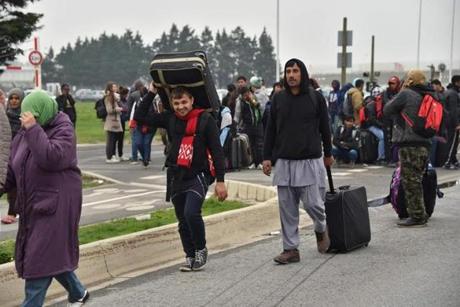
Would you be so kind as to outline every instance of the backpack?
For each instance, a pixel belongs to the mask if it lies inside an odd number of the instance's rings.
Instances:
[[[383,100],[381,95],[379,95],[375,97],[369,97],[364,100],[364,105],[359,111],[359,116],[360,124],[362,125],[367,123],[372,119],[377,120],[381,120],[383,116]],[[372,113],[376,117],[374,118],[370,118]]]
[[[352,101],[352,94],[348,93],[347,93],[344,100],[342,108],[343,115],[348,116],[352,116],[354,115],[354,111]]]
[[[104,98],[100,98],[102,99],[97,100],[95,104],[95,106],[96,114],[97,118],[105,120],[105,119],[107,116],[107,110],[105,104]]]
[[[401,111],[401,115],[405,121],[412,129],[415,133],[421,136],[426,138],[430,138],[434,136],[440,132],[441,124],[442,126],[444,108],[441,102],[437,100],[432,96],[428,94],[424,94],[417,113],[413,119],[409,117],[409,115]]]

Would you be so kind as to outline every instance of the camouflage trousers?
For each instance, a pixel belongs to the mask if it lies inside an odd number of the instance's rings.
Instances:
[[[399,151],[399,157],[401,165],[401,182],[404,190],[407,209],[409,216],[416,219],[422,219],[426,217],[423,196],[423,189],[422,182],[424,171],[428,162],[429,152],[427,148],[423,147],[401,147]]]

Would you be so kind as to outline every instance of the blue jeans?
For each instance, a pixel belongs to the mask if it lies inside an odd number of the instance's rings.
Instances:
[[[346,162],[354,162],[356,161],[358,157],[358,153],[357,150],[353,149],[350,149],[350,150],[334,147],[332,149],[332,154],[335,160],[336,159],[340,159],[345,161]]]
[[[137,142],[138,134],[140,134],[140,130],[139,132],[137,128],[133,128],[135,129],[131,129],[131,152],[132,150],[131,156],[131,160],[133,161],[137,161],[138,159],[138,151]]]
[[[140,129],[135,129],[137,130],[136,139],[136,145],[141,155],[143,161],[150,161],[151,153],[151,145],[156,129],[153,130],[153,132],[146,133],[142,133]]]
[[[25,297],[24,302],[20,305],[23,307],[39,307],[43,306],[47,290],[51,284],[53,277],[67,290],[68,294],[68,300],[72,303],[82,299],[84,295],[86,290],[77,277],[74,272],[66,272],[55,276],[33,279],[26,279],[25,284]]]
[[[378,156],[377,160],[384,160],[385,158],[385,146],[384,135],[383,130],[375,126],[371,126],[368,130],[373,134],[375,135],[378,140]]]

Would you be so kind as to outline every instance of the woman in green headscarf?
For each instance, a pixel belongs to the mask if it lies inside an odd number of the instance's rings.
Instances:
[[[47,290],[52,280],[55,279],[67,289],[69,303],[80,306],[88,299],[89,293],[81,283],[74,272],[78,266],[79,255],[78,228],[82,206],[82,188],[81,173],[77,165],[76,143],[74,128],[67,114],[58,111],[57,102],[42,91],[34,91],[23,99],[21,121],[22,127],[11,144],[11,157],[8,167],[7,179],[3,188],[0,188],[0,194],[17,190],[16,208],[19,215],[19,224],[16,242],[15,257],[16,270],[21,278],[25,279],[25,298],[22,307],[43,306]]]
[[[21,110],[22,112],[21,116],[22,120],[25,116],[29,119],[30,115],[32,115],[36,121],[42,126],[46,126],[48,124],[54,119],[58,112],[58,106],[55,100],[48,96],[47,92],[41,91],[33,92],[25,98],[22,104]],[[31,119],[26,122],[29,124],[33,122]],[[25,115],[29,112],[30,114]]]

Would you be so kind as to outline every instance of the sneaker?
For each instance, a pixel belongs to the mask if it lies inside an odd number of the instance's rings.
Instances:
[[[262,170],[263,168],[261,164],[258,164],[257,167],[258,170]]]
[[[205,248],[201,250],[197,250],[195,253],[195,260],[193,264],[192,269],[194,271],[198,271],[202,269],[205,265],[207,261],[208,252],[207,248]]]
[[[281,264],[286,264],[298,262],[300,261],[300,257],[298,249],[294,249],[290,250],[282,250],[284,251],[273,259],[276,263]]]
[[[323,254],[327,252],[330,246],[330,240],[327,229],[326,230],[326,231],[322,233],[318,232],[315,231],[316,238],[317,242],[317,246],[318,252],[322,253]]]
[[[387,164],[386,160],[382,159],[379,159],[374,163],[379,166],[383,166],[387,165]]]
[[[118,159],[122,162],[125,162],[130,160],[131,159],[121,156],[120,155]]]
[[[252,164],[247,168],[251,170],[256,168],[255,164],[254,163]]]
[[[182,272],[188,272],[192,271],[193,266],[195,261],[195,258],[191,257],[186,257],[185,262],[179,269]]]
[[[410,227],[414,228],[423,227],[427,226],[427,220],[425,219],[415,219],[411,217],[408,218],[403,220],[397,223],[398,226],[401,227]]]
[[[144,167],[148,167],[149,163],[149,161],[147,160],[143,160],[142,163]]]
[[[443,165],[443,168],[449,170],[454,169],[454,167],[451,163],[447,162]]]
[[[112,156],[112,158],[110,159],[106,159],[106,163],[119,163],[120,161],[116,156]]]
[[[458,161],[453,164],[454,169],[459,169],[460,167],[460,161],[459,163]]]
[[[67,306],[70,307],[74,307],[81,306],[89,299],[90,295],[90,294],[86,289],[84,295],[84,296],[76,302],[69,302]]]

